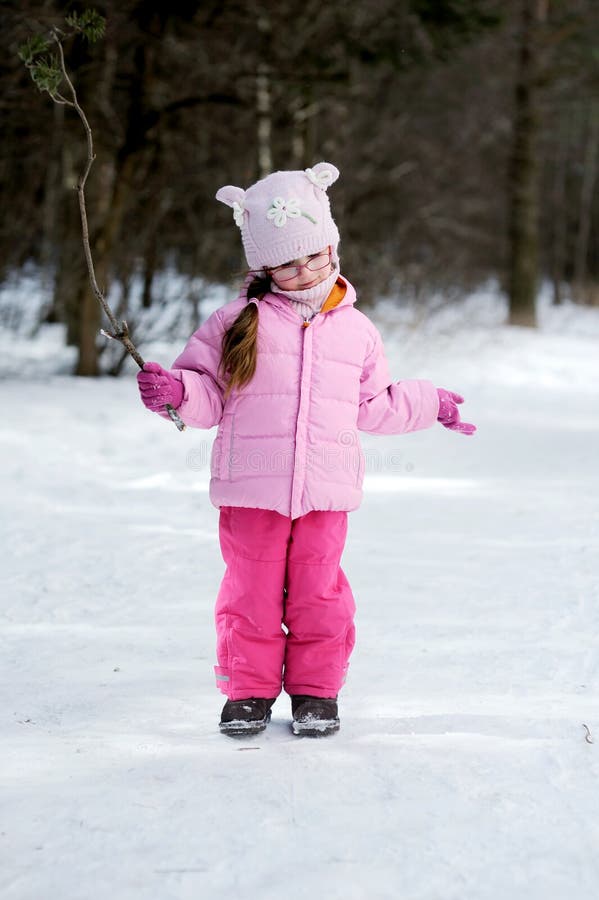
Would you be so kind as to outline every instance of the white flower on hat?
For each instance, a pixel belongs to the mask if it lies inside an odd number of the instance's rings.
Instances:
[[[273,220],[273,224],[277,227],[283,227],[287,222],[287,218],[297,218],[302,214],[298,206],[299,201],[295,198],[290,198],[287,200],[277,195],[272,201],[271,207],[267,210],[267,218]]]
[[[243,224],[244,218],[244,208],[243,204],[236,201],[232,203],[234,222],[241,228]]]

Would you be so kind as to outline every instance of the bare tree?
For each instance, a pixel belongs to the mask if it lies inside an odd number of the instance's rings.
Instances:
[[[588,119],[584,153],[584,160],[580,194],[578,225],[574,261],[574,297],[582,302],[586,302],[589,287],[587,283],[587,263],[593,201],[595,191],[597,176],[599,141],[599,102],[592,100],[588,107]]]
[[[537,323],[535,307],[538,277],[539,237],[538,159],[537,146],[540,126],[538,92],[539,46],[539,28],[546,21],[547,0],[520,0],[520,23],[512,150],[510,166],[510,196],[509,239],[510,251],[508,292],[511,324],[533,326]]]

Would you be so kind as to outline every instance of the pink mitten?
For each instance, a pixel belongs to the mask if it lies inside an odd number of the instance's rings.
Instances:
[[[441,388],[437,388],[439,400],[439,407],[438,420],[444,427],[461,433],[467,435],[473,434],[476,430],[476,426],[461,421],[459,411],[457,405],[464,402],[464,398],[453,392]]]
[[[143,369],[137,375],[137,379],[142,401],[147,408],[153,411],[160,411],[169,403],[175,410],[182,403],[184,391],[183,384],[168,371],[164,369],[157,362],[145,362]]]

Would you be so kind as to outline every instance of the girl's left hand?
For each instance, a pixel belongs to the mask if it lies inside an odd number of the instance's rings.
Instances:
[[[444,427],[466,435],[472,435],[476,430],[476,426],[472,424],[466,423],[461,421],[459,411],[457,405],[464,402],[464,398],[458,394],[441,388],[437,388],[439,400],[439,407],[438,420]]]

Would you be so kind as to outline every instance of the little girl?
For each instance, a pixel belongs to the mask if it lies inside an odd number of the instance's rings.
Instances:
[[[164,404],[171,404],[186,425],[204,429],[219,425],[211,456],[210,500],[219,510],[219,538],[226,569],[216,601],[217,659],[216,684],[228,698],[221,715],[220,730],[226,735],[255,734],[267,728],[272,706],[283,688],[291,697],[292,729],[296,735],[322,736],[339,730],[337,696],[344,682],[355,637],[353,592],[340,565],[347,529],[347,512],[360,506],[365,462],[357,433],[397,434],[430,427],[437,421],[463,434],[473,434],[475,426],[461,422],[457,406],[463,398],[421,379],[392,382],[379,331],[355,305],[355,289],[339,271],[339,234],[330,210],[327,190],[340,176],[336,166],[323,162],[303,171],[278,171],[246,189],[226,185],[215,197],[232,208],[251,270],[238,298],[215,311],[193,335],[169,371],[150,361],[137,376],[144,406],[168,418]]]

